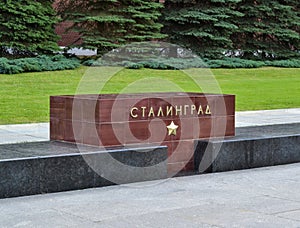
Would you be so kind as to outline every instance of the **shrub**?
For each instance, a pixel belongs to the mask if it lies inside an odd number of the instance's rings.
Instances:
[[[257,68],[266,66],[283,67],[300,67],[300,60],[296,59],[284,60],[265,61],[251,60],[236,58],[227,58],[215,60],[209,59],[203,59],[203,60],[198,57],[191,57],[189,58],[155,58],[147,60],[141,61],[109,61],[100,59],[96,60],[90,59],[91,60],[86,60],[81,64],[88,66],[122,66],[126,68],[133,69],[149,68],[154,69],[173,69],[175,70],[193,68],[253,68]]]
[[[87,66],[95,66],[97,61],[93,59],[87,59],[89,60],[84,60],[82,63],[82,65]]]
[[[80,66],[80,61],[75,58],[69,59],[65,57],[62,55],[57,55],[50,57],[51,56],[46,56],[42,55],[44,56],[40,56],[33,58],[28,58],[12,59],[0,58],[0,73],[3,74],[14,74],[26,72],[52,71],[57,70],[74,69]]]
[[[293,68],[300,68],[300,60],[298,59],[290,59],[288,60],[281,60],[271,61],[267,61],[264,63],[268,66],[280,67]]]
[[[243,59],[235,58],[223,58],[225,59],[217,60],[210,60],[206,59],[205,61],[210,68],[256,68],[260,67],[265,66],[265,63],[262,61],[247,60]]]
[[[140,61],[129,61],[131,60],[126,61],[122,60],[118,61],[114,57],[114,61],[108,60],[99,59],[97,60],[91,59],[83,61],[82,64],[86,66],[122,66],[126,68],[133,69],[149,68],[154,69],[175,69],[173,70],[180,69],[194,68],[201,67],[207,67],[207,66],[201,59],[197,57],[192,57],[194,58],[156,58]]]
[[[139,69],[144,68],[144,65],[140,63],[137,63],[125,61],[121,64],[124,66],[129,69]]]
[[[22,68],[19,66],[15,65],[11,65],[9,64],[9,60],[5,58],[0,58],[0,74],[15,74],[20,73],[22,72]]]

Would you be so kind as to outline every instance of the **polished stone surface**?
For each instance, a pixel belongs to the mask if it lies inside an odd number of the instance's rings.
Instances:
[[[217,139],[209,141],[203,140],[199,140],[195,153],[195,165],[196,171],[203,172],[214,172],[235,170],[252,168],[300,162],[300,123],[294,123],[296,124],[274,125],[238,128],[236,137],[221,139]],[[211,164],[209,168],[207,164]]]
[[[96,147],[58,142],[51,142],[40,142],[0,145],[0,198],[28,195],[80,189],[126,183],[167,178],[167,147],[162,146],[158,146],[138,148],[110,148],[106,150]]]
[[[168,156],[173,158],[168,160],[168,171],[170,175],[183,171],[193,171],[193,166],[192,157],[187,157],[183,160],[183,156],[177,155],[185,153],[185,148],[180,146],[176,148],[174,144],[181,144],[182,140],[190,140],[192,145],[193,139],[235,135],[235,96],[227,94],[211,94],[195,93],[166,92],[162,93],[110,94],[50,96],[50,140],[55,140],[67,142],[75,142],[87,145],[102,146],[119,146],[137,144],[148,146],[154,143],[168,146],[168,152]],[[169,135],[167,128],[172,123],[178,127],[176,131]]]

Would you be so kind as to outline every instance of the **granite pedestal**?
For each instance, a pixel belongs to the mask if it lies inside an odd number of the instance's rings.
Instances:
[[[278,165],[300,162],[300,123],[293,124],[277,125],[236,128],[236,137],[219,140],[218,139],[210,140],[199,140],[196,142],[195,159],[194,158],[196,172],[201,173],[218,172],[254,168],[267,166]]]
[[[117,179],[119,184],[167,178],[167,166],[166,162],[167,156],[167,147],[163,146],[156,147],[132,148],[109,148],[105,151],[96,147],[51,141],[53,142],[43,142],[27,143],[0,145],[0,198],[20,196],[64,191],[112,185]],[[126,165],[121,172],[117,172],[113,178],[106,178],[111,176],[118,170],[112,164],[111,159]],[[142,169],[134,169],[137,167]]]
[[[113,185],[116,179],[106,178],[116,171],[115,167],[110,165],[108,157],[130,167],[145,167],[144,171],[130,169],[118,173],[118,184],[167,178],[167,159],[168,155],[166,146],[149,146],[141,148],[125,148],[115,147],[104,150],[98,147],[53,141],[43,142],[14,144],[0,145],[0,198],[55,192]],[[300,123],[293,124],[237,128],[235,137],[218,140],[195,140],[194,160],[195,164],[195,170],[194,174],[245,169],[300,162]],[[202,162],[211,165],[205,170],[198,169]],[[156,167],[150,170],[146,167]]]

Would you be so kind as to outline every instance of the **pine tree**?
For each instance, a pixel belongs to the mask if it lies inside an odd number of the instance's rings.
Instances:
[[[5,56],[12,52],[14,57],[26,55],[31,55],[34,53],[48,53],[58,49],[57,42],[58,37],[54,32],[54,26],[57,21],[55,13],[52,7],[51,1],[18,0],[17,1],[8,0],[0,2],[0,55]]]
[[[227,1],[221,0],[195,0],[191,1],[183,0],[165,0],[165,9],[163,13],[162,20],[163,24],[165,25],[162,31],[169,35],[169,41],[171,42],[192,50],[201,57],[207,57],[213,59],[223,57],[225,52],[232,49],[233,45],[231,38],[232,33],[236,31],[238,27],[235,20],[243,15],[235,9],[236,4],[241,0],[231,0]]]
[[[161,4],[151,0],[90,0],[71,0],[66,3],[65,1],[61,1],[57,8],[57,9],[63,20],[67,21],[71,21],[75,24],[70,28],[80,33],[83,42],[82,47],[92,49],[97,49],[98,54],[101,55],[121,45],[132,42],[155,40],[165,37],[160,31],[162,25],[157,22],[160,15]]]
[[[258,59],[262,60],[267,59],[285,59],[299,56],[299,43],[300,39],[299,32],[300,19],[299,14],[299,0],[276,0],[272,1],[266,0],[243,0],[239,5],[238,10],[245,14],[238,22],[239,30],[231,37],[234,41],[236,49],[241,49],[242,57],[248,59]]]

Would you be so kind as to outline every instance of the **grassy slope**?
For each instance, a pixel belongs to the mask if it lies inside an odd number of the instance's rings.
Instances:
[[[76,70],[51,72],[31,73],[16,75],[0,75],[1,88],[0,93],[0,124],[35,122],[43,122],[48,121],[49,103],[49,95],[74,94],[79,82],[86,71],[85,66]],[[300,107],[300,69],[272,68],[261,68],[257,69],[218,69],[212,70],[218,81],[224,93],[237,94],[237,110],[251,110]],[[143,83],[134,86],[130,92],[145,91],[153,91],[153,83],[157,82],[158,88],[154,89],[159,91],[174,90],[172,86],[167,87],[161,81],[161,77],[180,85],[185,91],[198,91],[197,86],[191,82],[190,78],[185,76],[181,71],[162,71],[143,69],[141,70],[123,70],[120,72],[107,83],[103,91],[107,93],[115,93],[120,91],[129,84],[139,79],[147,78],[151,77],[153,80],[139,81]]]

